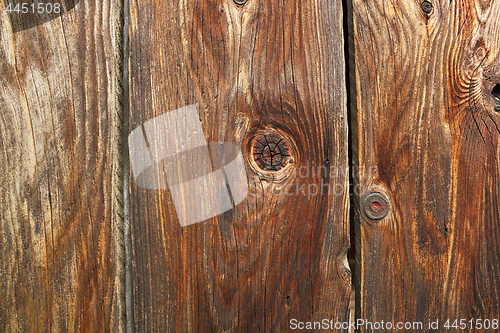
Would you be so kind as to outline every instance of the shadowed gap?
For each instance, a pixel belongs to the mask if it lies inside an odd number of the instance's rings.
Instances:
[[[132,280],[132,248],[129,187],[130,177],[130,161],[128,140],[129,130],[130,108],[129,79],[129,36],[130,14],[130,5],[129,0],[123,0],[122,27],[123,27],[122,52],[123,59],[122,62],[123,67],[122,71],[123,95],[122,122],[123,126],[122,130],[123,154],[123,187],[124,209],[124,223],[123,228],[124,232],[125,272],[125,325],[127,333],[134,333],[133,303]]]

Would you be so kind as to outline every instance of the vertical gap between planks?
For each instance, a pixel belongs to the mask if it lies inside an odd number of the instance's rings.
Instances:
[[[349,319],[351,322],[355,321],[359,314],[357,310],[359,303],[359,281],[356,274],[357,262],[357,256],[360,249],[356,241],[356,232],[358,229],[358,219],[356,206],[358,205],[355,189],[357,166],[357,160],[354,155],[355,136],[357,135],[356,124],[357,123],[355,114],[356,106],[355,102],[356,100],[354,62],[354,46],[352,18],[353,13],[352,0],[342,0],[343,22],[344,50],[347,105],[348,131],[349,193],[350,206],[349,211],[350,233],[350,242],[351,246],[348,252],[348,260],[352,278],[350,304],[350,310]],[[349,325],[349,332],[352,331]]]
[[[124,246],[125,272],[124,280],[125,288],[125,327],[127,333],[134,333],[132,282],[132,250],[131,231],[130,208],[130,194],[129,190],[130,172],[129,148],[128,141],[130,108],[129,89],[129,46],[130,4],[129,0],[123,0],[122,26],[123,32],[122,41],[123,55],[122,64],[123,68],[122,73],[123,94],[122,125],[122,147],[123,169],[123,210],[124,208],[123,217]]]
[[[113,130],[112,143],[112,154],[117,157],[113,161],[112,188],[112,221],[115,275],[114,280],[113,293],[114,291],[112,310],[112,324],[111,328],[113,332],[126,332],[126,296],[127,292],[125,283],[125,279],[127,274],[125,240],[125,220],[128,206],[124,180],[126,179],[128,161],[125,154],[126,144],[126,139],[123,134],[128,121],[128,116],[125,111],[128,110],[128,105],[126,79],[124,72],[124,39],[123,35],[125,18],[126,14],[123,1],[117,0],[109,2],[110,8],[110,14],[112,22],[114,60],[113,84],[116,91],[113,108],[114,117],[112,126]]]

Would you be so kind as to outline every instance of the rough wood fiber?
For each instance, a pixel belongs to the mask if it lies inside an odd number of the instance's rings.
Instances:
[[[207,221],[181,228],[169,190],[142,190],[131,180],[131,204],[133,255],[133,284],[135,329],[139,332],[287,332],[290,319],[305,321],[327,318],[337,321],[348,321],[350,277],[345,258],[349,242],[347,175],[347,131],[341,1],[260,1],[250,0],[243,6],[238,6],[231,0],[162,1],[158,0],[134,1],[130,7],[131,73],[131,130],[152,118],[187,105],[197,104],[207,142],[222,141],[237,143],[243,149],[248,175],[249,195],[234,209]],[[253,139],[264,133],[275,131],[286,138],[294,161],[280,171],[260,171],[251,154]],[[307,193],[296,192],[295,185],[320,185],[322,181],[332,186],[332,191],[308,198]],[[309,164],[309,174],[299,175],[299,168]],[[311,170],[313,164],[322,168],[320,173]],[[288,193],[283,188],[289,184]]]
[[[106,332],[122,330],[121,287],[121,239],[119,228],[121,222],[120,193],[119,122],[121,5],[120,1],[83,1],[61,16],[38,26],[24,30],[19,27],[12,27],[3,2],[0,2],[0,251],[0,332]]]
[[[361,169],[378,168],[378,173],[358,173],[358,180],[362,196],[376,189],[385,193],[392,207],[387,217],[379,222],[370,221],[362,215],[357,237],[358,259],[357,279],[360,283],[358,318],[389,321],[419,321],[455,319],[498,319],[500,312],[500,182],[499,138],[500,114],[493,110],[500,101],[492,96],[492,90],[500,81],[500,1],[477,0],[431,1],[433,10],[427,15],[417,0],[353,0],[353,25],[355,53],[356,104],[357,110],[353,115],[356,134],[355,161]]]

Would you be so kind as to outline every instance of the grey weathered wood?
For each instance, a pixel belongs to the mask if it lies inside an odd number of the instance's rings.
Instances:
[[[121,0],[82,1],[61,16],[28,29],[11,24],[5,8],[6,2],[0,2],[0,276],[0,332],[100,332],[123,331],[122,234],[120,230],[122,210],[120,135],[121,27]]]

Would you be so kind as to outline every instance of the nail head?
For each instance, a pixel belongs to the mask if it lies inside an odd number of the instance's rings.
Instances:
[[[364,212],[367,217],[373,220],[378,220],[382,219],[387,216],[389,209],[389,203],[385,196],[378,192],[373,192],[364,197],[362,207]]]

